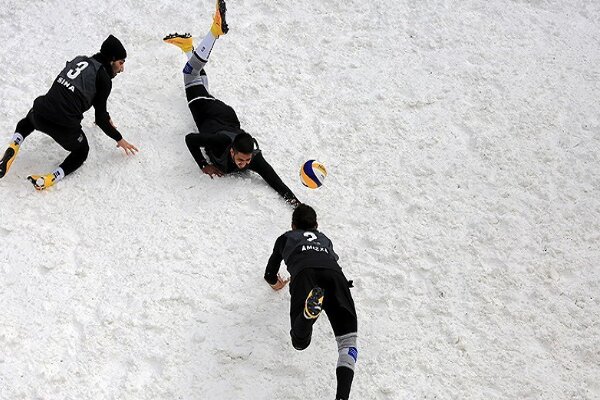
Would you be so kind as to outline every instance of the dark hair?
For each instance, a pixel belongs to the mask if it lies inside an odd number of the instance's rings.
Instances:
[[[254,140],[252,136],[246,132],[242,132],[235,137],[232,144],[232,147],[235,151],[240,152],[245,154],[249,154],[253,153],[254,149]]]
[[[307,230],[315,229],[317,226],[317,216],[315,210],[311,206],[304,204],[299,204],[295,209],[292,216],[292,223],[296,229]]]

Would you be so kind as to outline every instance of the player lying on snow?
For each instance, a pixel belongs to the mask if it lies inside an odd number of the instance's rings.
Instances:
[[[186,143],[192,155],[202,171],[212,177],[234,172],[249,170],[256,172],[291,205],[296,206],[299,202],[295,195],[283,182],[271,166],[264,158],[255,139],[241,128],[239,120],[233,108],[208,93],[208,78],[204,69],[216,40],[229,31],[225,18],[226,7],[225,0],[217,0],[213,22],[210,31],[195,50],[192,37],[188,34],[173,34],[165,37],[164,41],[180,48],[186,55],[188,59],[183,70],[185,89],[188,105],[198,129],[198,133],[191,133],[186,136]],[[210,164],[202,153],[201,148],[204,148],[210,160]]]
[[[112,79],[124,70],[126,50],[118,39],[111,35],[102,43],[100,52],[91,57],[79,56],[68,62],[56,79],[46,95],[36,98],[27,116],[18,123],[11,143],[0,161],[0,179],[6,174],[17,155],[23,140],[35,130],[44,132],[70,153],[59,167],[48,175],[32,175],[28,177],[36,189],[40,190],[48,188],[80,167],[88,156],[89,147],[86,136],[81,127],[84,112],[94,106],[96,124],[124,150],[126,154],[133,154],[139,150],[125,140],[113,124],[106,107],[112,87]]]
[[[357,318],[354,302],[350,292],[351,283],[345,277],[337,261],[339,257],[334,251],[331,240],[318,230],[317,216],[314,208],[301,203],[295,209],[292,216],[291,230],[280,236],[276,241],[265,271],[264,278],[274,290],[281,290],[290,281],[290,298],[291,339],[293,347],[298,350],[305,350],[311,342],[313,325],[323,309],[326,312],[338,345],[338,360],[336,370],[337,383],[336,400],[348,400],[354,373],[354,369],[358,354],[357,347]],[[283,259],[291,276],[289,280],[282,279],[277,272]]]

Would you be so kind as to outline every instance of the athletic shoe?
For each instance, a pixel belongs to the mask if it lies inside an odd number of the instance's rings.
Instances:
[[[226,21],[226,7],[225,0],[216,0],[216,10],[213,19],[213,23],[211,27],[211,31],[215,37],[219,38],[218,37],[227,33],[229,29]]]
[[[18,153],[20,146],[14,143],[12,143],[7,149],[4,154],[0,162],[0,178],[4,177],[10,168],[12,164]]]
[[[314,287],[310,292],[307,297],[305,302],[304,313],[304,317],[307,319],[317,319],[322,311],[322,307],[324,298],[324,290],[319,287]]]
[[[182,34],[175,33],[173,34],[169,34],[162,39],[167,43],[172,44],[178,47],[185,53],[193,51],[194,47],[193,43],[193,39],[190,33],[186,33]]]
[[[49,187],[54,185],[56,181],[56,178],[54,174],[50,173],[51,174],[43,175],[44,176],[34,175],[28,176],[27,178],[33,185],[36,190],[43,190]]]

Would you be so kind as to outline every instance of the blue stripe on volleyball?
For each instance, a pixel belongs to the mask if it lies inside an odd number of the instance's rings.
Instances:
[[[303,169],[304,173],[318,185],[322,184],[315,174],[313,168],[313,162],[316,160],[309,160],[304,164]]]

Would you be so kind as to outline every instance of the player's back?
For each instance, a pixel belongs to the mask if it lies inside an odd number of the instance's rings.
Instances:
[[[75,127],[79,126],[83,117],[83,113],[91,107],[96,93],[96,83],[98,71],[102,68],[102,64],[93,58],[83,56],[79,56],[66,64],[65,68],[57,76],[47,94],[36,99],[34,103],[34,110],[37,115],[59,126],[71,127]]]
[[[303,230],[297,229],[286,232],[285,235],[287,240],[282,255],[290,273],[294,275],[299,271],[307,267],[312,267],[339,270],[342,270],[337,261],[339,258],[334,251],[331,240],[324,234],[316,229],[312,230]]]

